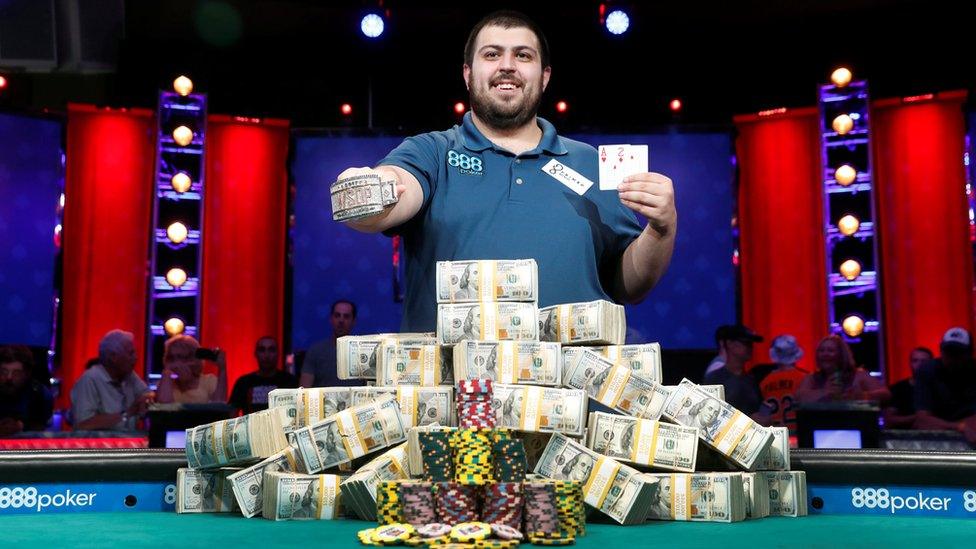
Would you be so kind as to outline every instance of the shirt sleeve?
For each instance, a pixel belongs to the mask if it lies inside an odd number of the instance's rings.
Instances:
[[[301,374],[309,374],[314,376],[319,368],[319,363],[322,359],[319,345],[312,345],[307,351],[301,366]]]
[[[72,423],[77,424],[93,417],[99,413],[100,403],[97,390],[91,377],[82,376],[76,383],[71,392],[71,407]]]
[[[409,172],[418,180],[423,192],[423,200],[421,208],[416,217],[427,208],[431,197],[436,190],[440,163],[439,147],[434,137],[430,134],[421,134],[406,139],[377,164],[380,166],[396,166]],[[409,221],[398,227],[394,227],[383,234],[398,234],[401,227],[408,225]]]

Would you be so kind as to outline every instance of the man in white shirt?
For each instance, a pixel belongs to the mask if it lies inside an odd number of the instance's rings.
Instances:
[[[132,333],[120,330],[112,330],[103,337],[99,344],[99,363],[90,368],[78,379],[71,392],[71,416],[75,430],[134,430],[139,417],[144,415],[154,396],[142,379],[133,372],[137,357]]]

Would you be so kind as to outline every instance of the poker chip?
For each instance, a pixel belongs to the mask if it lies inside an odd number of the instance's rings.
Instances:
[[[545,537],[531,536],[530,534],[529,539],[530,543],[536,545],[570,545],[575,543],[575,536],[551,537]]]
[[[428,431],[418,433],[418,439],[423,459],[423,480],[434,482],[444,482],[453,480],[454,470],[450,443],[451,431]]]
[[[521,540],[524,536],[518,529],[506,524],[496,523],[491,523],[492,534],[504,540]]]
[[[402,511],[402,503],[399,492],[399,483],[396,481],[382,481],[377,484],[376,499],[376,508],[377,522],[380,526],[404,522]]]
[[[452,527],[449,525],[441,523],[430,523],[416,528],[418,534],[426,538],[435,538],[445,536],[450,534]]]
[[[383,544],[379,542],[374,542],[372,539],[372,535],[376,528],[369,528],[364,530],[360,530],[357,534],[359,541],[363,544],[373,546],[380,546]]]
[[[486,539],[491,535],[492,529],[489,524],[482,522],[466,522],[457,525],[452,528],[450,535],[451,539],[460,542],[472,542]]]
[[[450,482],[443,482],[434,484],[434,495],[436,512],[438,521],[447,524],[456,524],[480,520],[480,488],[475,485],[466,485]]]
[[[510,549],[518,546],[520,542],[517,540],[509,540],[487,539],[475,542],[472,544],[475,548],[484,549]]]
[[[417,526],[430,524],[436,521],[434,498],[432,492],[433,486],[432,482],[414,481],[400,481],[399,490],[401,513],[404,522]]]
[[[492,524],[499,524],[507,526],[517,531],[521,527],[523,520],[523,514],[524,500],[522,484],[517,482],[488,484],[485,488],[484,494],[481,519]]]
[[[379,542],[385,544],[390,544],[404,541],[410,538],[416,531],[412,525],[401,523],[395,523],[375,528],[371,534],[370,539],[375,542]]]

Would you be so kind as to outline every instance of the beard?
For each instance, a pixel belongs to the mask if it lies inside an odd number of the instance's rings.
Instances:
[[[524,83],[520,82],[522,90],[525,94],[522,99],[506,103],[501,102],[491,97],[490,88],[486,90],[477,83],[469,84],[469,103],[473,112],[488,125],[499,130],[509,130],[519,128],[525,125],[535,118],[541,103],[542,93],[542,77],[530,91],[525,88]],[[511,78],[498,78],[497,80],[511,80]]]

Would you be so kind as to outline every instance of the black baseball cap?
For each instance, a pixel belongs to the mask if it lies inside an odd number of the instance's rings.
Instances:
[[[722,325],[716,331],[715,336],[716,342],[730,340],[757,343],[763,341],[763,337],[744,325],[740,324]]]

